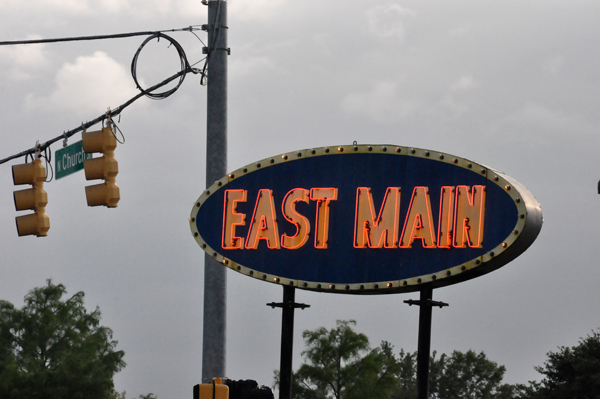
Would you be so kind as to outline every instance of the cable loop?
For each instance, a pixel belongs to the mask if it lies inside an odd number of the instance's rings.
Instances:
[[[192,65],[205,61],[203,69],[194,68],[190,65],[183,49],[179,43],[170,37],[161,33],[162,32],[140,32],[131,34],[76,38],[79,40],[94,40],[108,38],[126,37],[140,35],[151,35],[142,44],[138,49],[132,62],[132,75],[137,87],[141,92],[113,110],[101,115],[96,118],[81,125],[58,136],[48,140],[42,144],[36,144],[41,149],[45,149],[50,147],[54,143],[63,139],[63,147],[67,140],[78,132],[83,131],[99,123],[104,127],[108,118],[113,115],[119,115],[119,122],[122,111],[143,96],[146,96],[153,99],[163,99],[171,95],[180,87],[188,73],[202,73],[201,84],[206,85],[206,69],[208,65],[208,56]],[[144,46],[155,37],[158,38],[162,37],[177,49],[181,63],[181,70],[163,81],[145,89],[141,88],[137,79],[136,73],[138,56]],[[32,162],[35,156],[37,147],[34,147],[0,160],[0,165],[24,155],[26,164],[31,156]],[[76,40],[74,39],[53,39],[49,40],[37,41],[14,42],[6,43],[0,41],[0,46],[4,44],[26,44]],[[178,84],[173,88],[164,92],[152,94],[155,90],[164,86],[177,79],[179,80]],[[192,31],[198,29],[193,26],[184,30],[189,31],[203,44],[202,40]],[[122,145],[126,139],[120,129],[116,127],[119,131],[123,140]],[[178,30],[170,30],[170,32],[174,32]]]
[[[40,157],[45,159],[46,171],[46,176],[45,181],[46,183],[51,182],[54,178],[55,175],[54,170],[51,163],[52,155],[51,149],[47,147],[47,148],[44,149],[44,153],[45,154]],[[50,178],[48,178],[49,174],[49,171],[53,172],[52,173]]]
[[[51,162],[52,158],[52,153],[50,149],[51,148],[46,147],[45,149],[44,147],[44,155],[48,162]]]
[[[131,73],[136,86],[146,97],[157,100],[166,98],[179,89],[185,78],[187,71],[193,71],[189,64],[185,53],[181,45],[175,40],[169,36],[159,32],[158,32],[145,39],[136,52],[133,58],[131,66]],[[180,70],[181,75],[176,86],[169,90],[157,93],[153,93],[142,88],[137,78],[137,63],[139,55],[147,43],[156,38],[160,40],[161,37],[168,41],[170,46],[174,46],[179,56],[180,60],[181,72]]]
[[[108,108],[108,109],[105,115],[106,115],[107,127],[110,128],[113,135],[117,141],[118,143],[123,144],[125,143],[125,139],[124,135],[112,118],[112,116],[110,108]],[[122,141],[118,139],[115,129],[119,131],[120,135],[121,135]]]
[[[118,138],[116,133],[115,130],[112,130],[114,136],[118,143],[123,145],[124,143],[125,145],[125,138],[123,133],[121,130],[114,121],[112,121],[112,125],[119,133],[121,135],[122,141]]]

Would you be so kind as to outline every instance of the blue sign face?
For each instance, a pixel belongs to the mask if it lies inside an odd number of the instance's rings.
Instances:
[[[219,180],[202,194],[193,208],[190,220],[191,229],[200,246],[223,265],[249,276],[274,283],[312,290],[340,293],[379,294],[419,290],[424,285],[438,287],[466,280],[499,268],[519,255],[535,240],[541,228],[542,216],[539,204],[525,188],[501,173],[465,159],[433,151],[388,145],[354,145],[296,151],[260,161],[240,169]]]

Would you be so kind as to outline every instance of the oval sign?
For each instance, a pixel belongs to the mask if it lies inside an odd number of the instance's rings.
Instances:
[[[539,202],[522,185],[502,173],[466,159],[434,151],[390,145],[352,145],[301,150],[268,158],[239,169],[220,179],[201,194],[193,208],[190,219],[191,230],[197,242],[207,253],[225,266],[243,274],[268,282],[322,292],[358,294],[380,294],[415,291],[426,285],[435,288],[464,281],[492,271],[513,260],[530,246],[542,227],[542,214]]]

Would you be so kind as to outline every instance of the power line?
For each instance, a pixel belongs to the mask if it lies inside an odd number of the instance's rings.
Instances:
[[[126,108],[134,102],[146,94],[146,92],[151,92],[190,72],[194,72],[195,70],[190,69],[188,70],[183,70],[175,74],[161,82],[147,89],[133,97],[115,109],[98,117],[91,121],[82,124],[78,127],[71,130],[67,131],[61,135],[40,144],[39,147],[33,147],[29,149],[0,160],[0,164],[3,164],[13,159],[32,154],[34,154],[38,148],[43,151],[51,145],[60,140],[71,137],[77,133],[86,130],[90,127],[95,125],[111,117],[117,116]]]
[[[190,26],[185,28],[165,30],[155,31],[136,32],[117,34],[105,35],[85,36],[62,38],[41,39],[37,39],[13,41],[1,41],[0,46],[14,45],[33,44],[53,43],[79,41],[100,40],[132,37],[137,36],[151,36],[159,33],[185,31],[192,32],[197,30],[201,30],[201,28],[194,26]]]
[[[65,42],[124,38],[138,36],[149,36],[140,46],[136,52],[132,61],[131,72],[135,83],[140,93],[118,107],[96,118],[43,143],[36,146],[0,160],[0,165],[17,158],[34,154],[38,151],[43,151],[59,140],[65,140],[107,119],[120,114],[124,109],[143,96],[153,99],[163,99],[174,93],[180,86],[188,73],[201,74],[201,85],[206,84],[208,66],[215,50],[230,50],[228,49],[216,49],[216,43],[220,33],[219,28],[227,29],[229,27],[220,25],[220,1],[216,20],[212,26],[204,25],[193,25],[185,28],[155,31],[134,32],[118,34],[45,39],[37,39],[14,41],[1,41],[0,46]],[[176,48],[180,58],[181,70],[163,81],[146,89],[142,88],[137,79],[137,59],[144,46],[154,38],[163,38]],[[204,45],[203,41],[193,32],[197,30],[212,31],[213,35],[217,32],[216,36],[205,50],[207,55],[204,59],[193,64],[204,61],[203,67],[198,69],[190,65],[183,49],[177,41],[164,34],[164,32],[171,32],[186,31],[192,33]],[[177,79],[179,80],[175,87],[163,92],[157,93],[151,93]]]
[[[149,35],[150,37],[146,39],[138,49],[132,61],[131,72],[137,87],[141,92],[115,109],[108,112],[94,119],[64,133],[37,146],[5,158],[0,161],[0,165],[9,161],[23,156],[27,156],[41,150],[42,151],[46,150],[51,145],[60,140],[69,138],[79,132],[84,131],[93,126],[109,118],[119,115],[124,109],[143,96],[155,99],[163,99],[174,93],[181,85],[185,77],[189,73],[202,73],[202,71],[191,66],[188,61],[184,51],[180,44],[172,38],[160,32],[140,32],[134,33],[115,35],[94,36],[93,38],[102,38],[127,37],[125,35],[137,36],[140,35]],[[144,46],[154,38],[163,38],[176,48],[181,61],[181,70],[177,73],[157,84],[144,90],[139,84],[136,77],[137,59]],[[180,79],[176,86],[164,92],[158,93],[151,93],[154,91],[168,84],[176,79]],[[75,38],[67,39],[46,39],[57,41],[68,41]],[[89,36],[80,40],[96,40]],[[191,31],[192,27],[181,30]],[[22,43],[12,43],[15,44],[24,44]]]

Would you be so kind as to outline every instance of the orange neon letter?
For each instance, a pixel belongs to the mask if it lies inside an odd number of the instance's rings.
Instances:
[[[258,194],[252,219],[250,223],[249,232],[246,241],[245,249],[257,249],[259,240],[265,240],[269,249],[280,249],[279,237],[275,211],[273,195],[271,189],[261,189]]]
[[[370,188],[360,187],[357,190],[356,201],[354,247],[357,248],[376,248],[396,248],[398,243],[398,225],[400,202],[400,187],[391,187],[387,188],[383,202],[376,220],[371,190]]]
[[[471,189],[467,186],[457,186],[456,193],[456,200],[454,228],[455,233],[454,237],[453,246],[457,248],[464,248],[468,245],[469,247],[478,248],[482,248],[485,207],[485,187],[481,185],[476,185]]]
[[[438,248],[451,248],[452,246],[454,207],[454,192],[455,190],[453,186],[444,186],[441,188],[440,203],[440,207],[438,231]]]
[[[414,187],[413,194],[404,226],[400,246],[402,248],[411,248],[415,239],[421,239],[424,248],[431,248],[435,247],[435,243],[434,230],[432,222],[432,216],[429,195],[427,187]]]
[[[241,226],[245,225],[245,214],[236,212],[237,202],[246,202],[246,190],[239,189],[235,190],[226,190],[224,197],[224,211],[223,220],[222,243],[222,249],[241,249],[243,246],[243,238],[235,236],[235,230],[236,226]]]
[[[310,195],[311,200],[317,201],[315,236],[315,248],[323,249],[327,248],[328,242],[329,216],[329,205],[331,200],[337,200],[337,196],[338,188],[311,188]]]
[[[293,236],[289,236],[285,234],[281,235],[281,247],[289,249],[297,249],[303,246],[307,242],[310,231],[310,225],[307,218],[297,212],[295,208],[298,201],[309,202],[309,194],[308,190],[301,188],[297,188],[289,191],[286,195],[283,201],[282,208],[283,215],[285,219],[296,226],[296,234]]]

